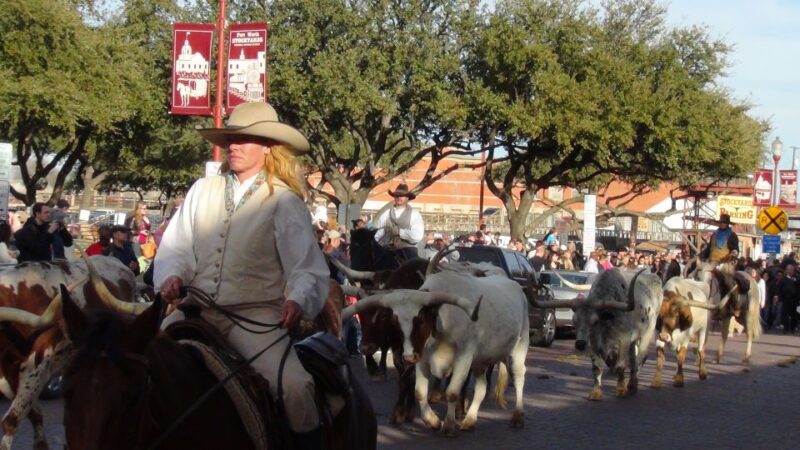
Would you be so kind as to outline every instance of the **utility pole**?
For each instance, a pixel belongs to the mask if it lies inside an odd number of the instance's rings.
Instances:
[[[223,124],[222,118],[224,114],[223,99],[224,86],[225,62],[224,55],[226,11],[226,0],[219,0],[219,13],[217,23],[218,49],[217,60],[217,79],[215,105],[213,110],[214,124],[215,128],[221,128]],[[212,161],[217,162],[221,161],[221,151],[220,146],[214,145],[212,153]]]

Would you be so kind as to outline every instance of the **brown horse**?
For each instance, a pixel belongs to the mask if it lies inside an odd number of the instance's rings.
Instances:
[[[191,350],[179,344],[160,331],[163,307],[160,298],[146,311],[132,321],[127,317],[107,313],[90,319],[62,292],[65,298],[63,310],[67,331],[78,352],[64,375],[65,389],[65,413],[64,422],[68,450],[118,449],[149,449],[194,402],[217,384],[217,380],[193,354]],[[220,389],[197,408],[158,445],[158,449],[255,449],[225,389]],[[346,425],[375,423],[374,413],[364,391],[353,379],[354,398],[326,429],[326,447],[330,449],[344,448],[345,442],[357,444],[348,448],[375,449],[376,426],[355,427],[364,431],[363,436],[347,436],[335,430],[353,429]],[[276,433],[270,433],[269,448],[293,448],[290,444],[276,445]],[[267,429],[276,429],[273,422]]]

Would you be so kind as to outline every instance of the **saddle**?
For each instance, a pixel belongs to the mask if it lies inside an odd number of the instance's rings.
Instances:
[[[202,362],[221,380],[238,369],[236,376],[227,382],[225,388],[235,405],[257,448],[274,448],[293,449],[293,439],[280,404],[270,394],[268,381],[249,366],[240,368],[247,360],[231,347],[217,329],[203,319],[198,305],[185,303],[177,307],[185,314],[185,319],[172,324],[164,331],[172,338],[197,351]],[[323,424],[329,427],[335,423],[327,400],[332,396],[343,397],[347,414],[354,415],[355,394],[350,382],[352,375],[347,360],[349,354],[344,345],[336,336],[324,331],[320,331],[295,343],[294,348],[302,365],[314,378],[317,392],[316,402]],[[350,427],[359,427],[358,421],[347,420]],[[254,410],[262,419],[253,423]],[[219,363],[224,364],[225,370],[220,372]],[[300,336],[309,332],[307,328],[301,331]]]

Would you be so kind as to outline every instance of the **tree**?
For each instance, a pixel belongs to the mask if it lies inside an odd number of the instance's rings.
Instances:
[[[337,204],[363,204],[374,188],[406,171],[427,155],[431,157],[428,173],[414,191],[418,192],[458,166],[454,164],[442,170],[437,167],[446,155],[477,152],[466,144],[469,135],[460,64],[461,36],[473,28],[477,17],[476,2],[453,0],[399,2],[395,1],[280,0],[271,2],[268,12],[250,5],[238,16],[240,20],[270,20],[271,36],[269,68],[270,100],[285,120],[300,127],[309,138],[313,148],[308,161],[312,170],[322,173],[321,184],[311,187],[320,194],[322,184],[329,183],[335,194],[328,199]]]
[[[204,21],[208,18],[195,16],[196,11],[179,7],[174,0],[128,0],[121,8],[103,17],[104,26],[118,31],[125,41],[135,52],[133,64],[146,82],[136,115],[120,123],[108,132],[98,136],[86,157],[80,160],[86,194],[90,195],[94,188],[121,191],[136,191],[140,196],[149,191],[159,191],[166,200],[183,191],[197,178],[202,175],[202,162],[209,159],[210,147],[194,130],[194,125],[205,124],[205,118],[169,115],[172,71],[172,22]],[[205,15],[214,12],[206,10]]]
[[[511,0],[498,3],[496,9],[469,44],[465,65],[469,81],[467,88],[471,109],[484,115],[479,137],[487,148],[502,147],[491,151],[485,178],[490,191],[501,199],[508,213],[512,237],[520,240],[536,192],[551,186],[599,187],[613,178],[641,187],[672,179],[686,185],[705,177],[727,179],[744,174],[758,164],[766,125],[747,116],[749,106],[733,100],[715,81],[722,75],[729,46],[710,38],[702,28],[667,29],[664,24],[665,10],[653,1],[618,0],[605,2],[601,12],[579,0]],[[505,162],[501,165],[494,163],[499,155]]]
[[[56,0],[8,0],[0,10],[0,26],[3,36],[0,46],[0,103],[6,105],[0,112],[0,139],[14,142],[16,159],[13,164],[19,166],[25,188],[22,193],[13,188],[11,194],[29,205],[35,202],[37,187],[51,171],[58,171],[50,200],[60,198],[67,176],[83,156],[92,137],[113,128],[115,124],[134,116],[139,92],[143,91],[143,80],[133,64],[129,49],[116,31],[88,26],[79,12],[85,2]]]

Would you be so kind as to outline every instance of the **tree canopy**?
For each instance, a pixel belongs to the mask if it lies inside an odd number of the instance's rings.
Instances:
[[[729,179],[744,174],[758,165],[766,125],[747,116],[749,106],[733,100],[728,92],[716,84],[725,67],[729,46],[710,38],[703,28],[671,29],[664,26],[665,10],[653,1],[618,0],[605,2],[600,10],[578,0],[536,1],[511,0],[500,2],[471,41],[465,64],[469,74],[472,109],[483,112],[481,141],[500,144],[503,150],[491,153],[486,180],[491,191],[503,201],[511,221],[512,235],[521,239],[524,223],[538,190],[553,186],[594,187],[607,183],[611,177],[639,186],[655,185],[668,179],[688,186],[702,178]],[[499,167],[491,163],[499,154],[507,161]]]

